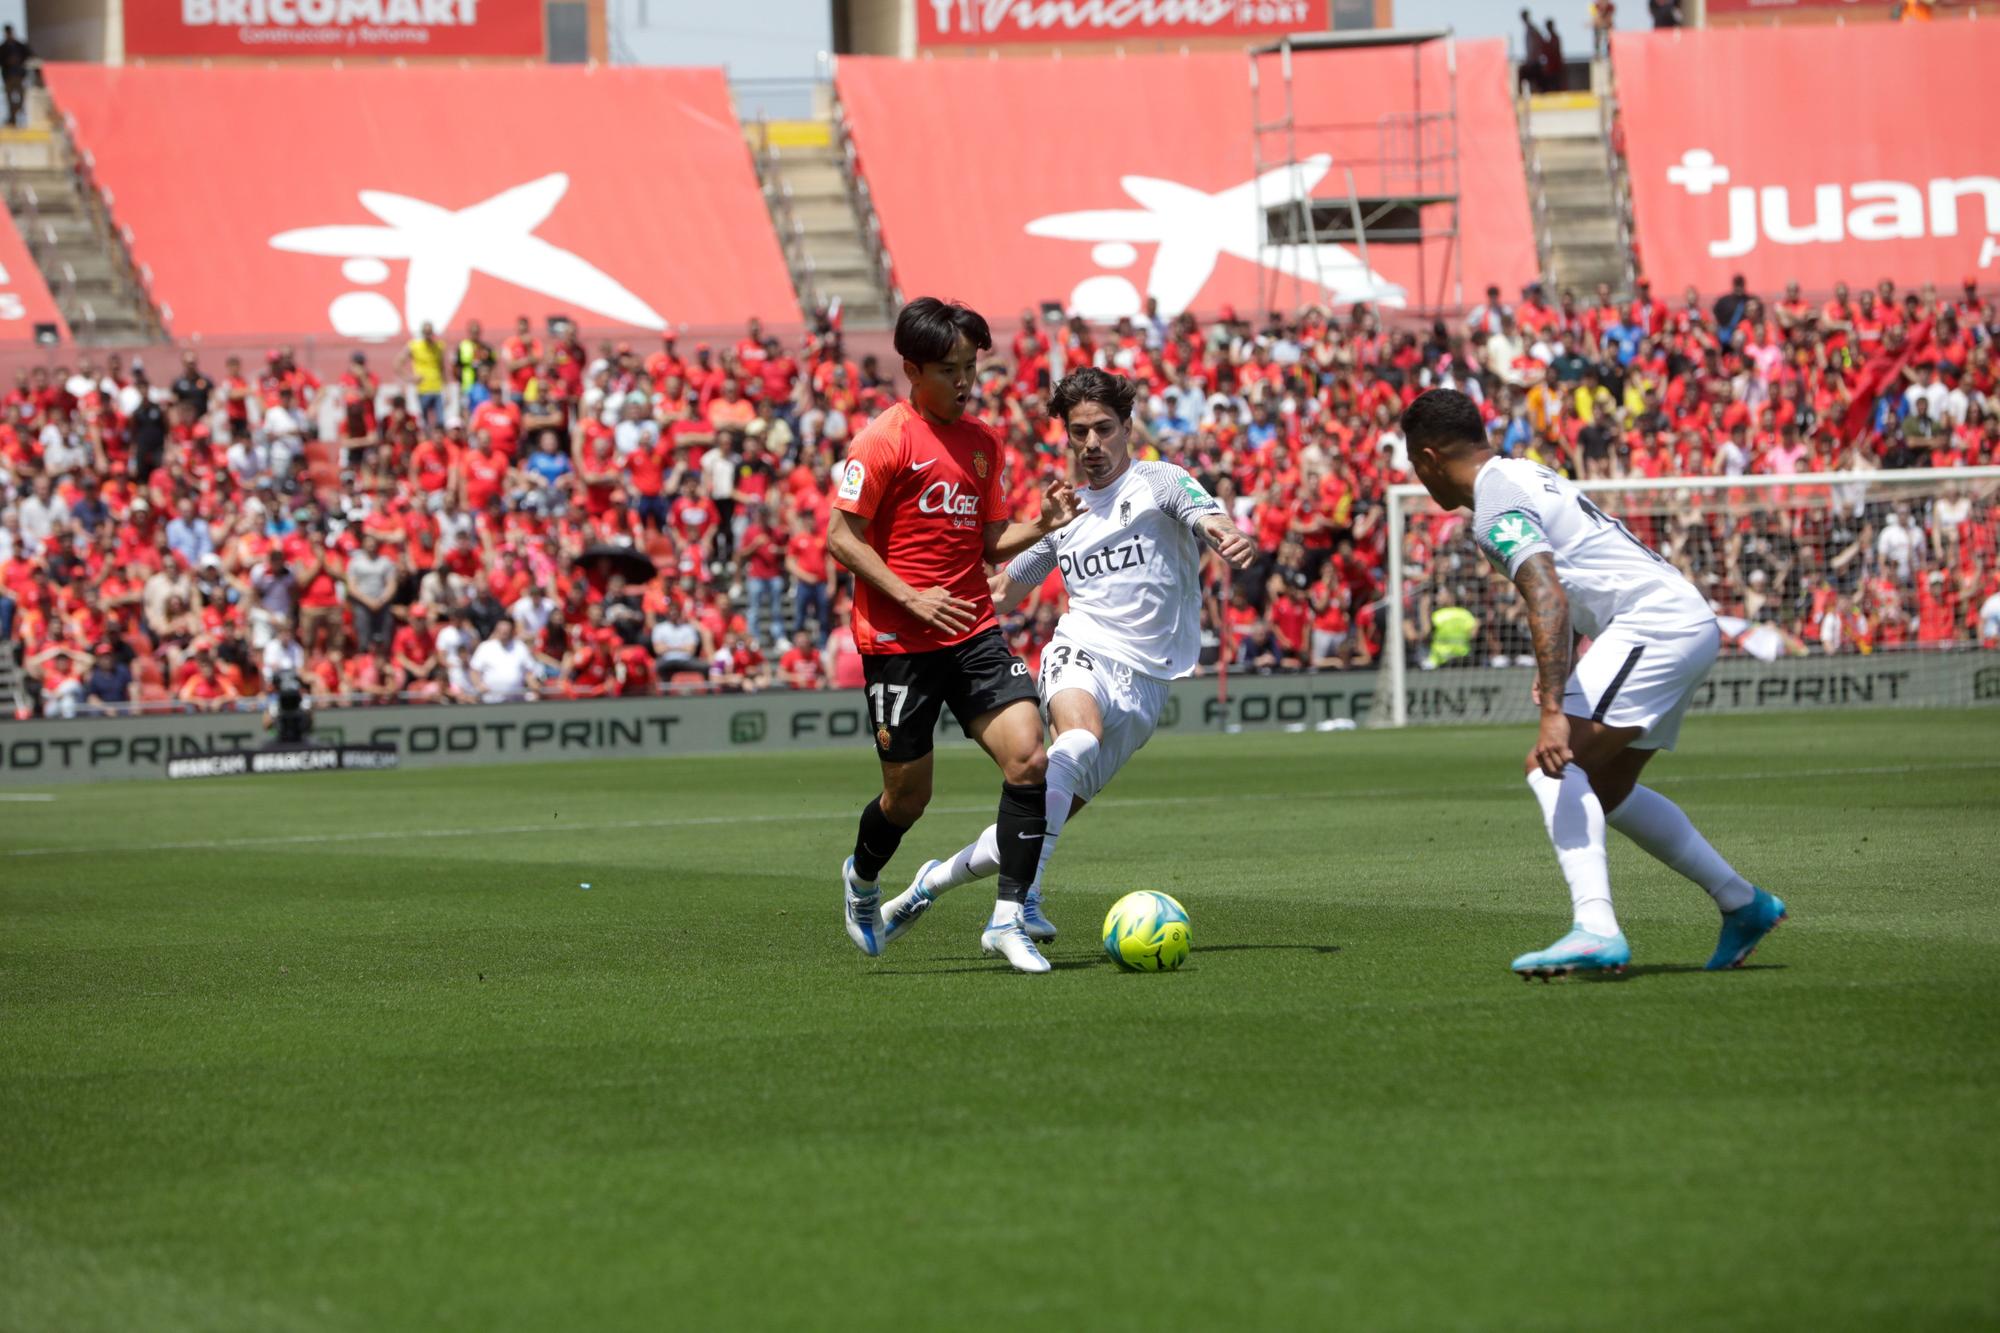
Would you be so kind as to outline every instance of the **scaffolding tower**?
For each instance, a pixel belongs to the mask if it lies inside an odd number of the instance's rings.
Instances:
[[[1370,243],[1416,246],[1416,288],[1404,297],[1409,310],[1431,314],[1464,306],[1460,242],[1460,175],[1456,52],[1451,29],[1295,34],[1249,48],[1254,200],[1256,212],[1262,310],[1276,310],[1284,283],[1292,283],[1293,308],[1328,302],[1322,245],[1352,244],[1363,270],[1368,272]],[[1299,77],[1339,77],[1333,61],[1300,57],[1373,47],[1408,47],[1411,61],[1411,108],[1360,121],[1300,122],[1296,86]],[[1442,110],[1426,111],[1425,53],[1433,43],[1442,43],[1445,88],[1431,91]],[[1328,152],[1333,162],[1316,187],[1309,186],[1299,147],[1302,138]],[[1274,58],[1277,114],[1267,119],[1264,90]],[[1303,246],[1303,256],[1283,272],[1280,250]],[[1374,188],[1364,195],[1356,185],[1357,173]],[[1273,200],[1273,184],[1286,186]]]

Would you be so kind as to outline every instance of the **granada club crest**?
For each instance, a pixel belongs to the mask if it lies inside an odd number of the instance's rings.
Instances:
[[[988,477],[989,465],[987,457],[984,453],[974,453],[973,460],[975,471],[982,482]]]

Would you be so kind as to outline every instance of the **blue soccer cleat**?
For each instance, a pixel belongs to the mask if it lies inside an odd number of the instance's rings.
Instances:
[[[1053,942],[1057,937],[1057,928],[1042,912],[1042,894],[1040,889],[1030,889],[1022,905],[1021,916],[1023,926],[1029,937],[1039,945]]]
[[[883,947],[893,942],[915,925],[934,903],[933,897],[923,886],[926,875],[942,862],[931,860],[922,865],[906,891],[882,906],[880,940]]]
[[[1706,965],[1706,970],[1723,970],[1741,967],[1766,936],[1789,917],[1783,900],[1759,888],[1750,903],[1736,910],[1724,913],[1716,951]]]
[[[1630,962],[1631,950],[1622,933],[1610,936],[1597,935],[1574,925],[1570,932],[1548,948],[1524,954],[1513,961],[1510,968],[1525,980],[1538,976],[1545,981],[1553,977],[1594,970],[1620,971]]]
[[[859,889],[853,871],[853,860],[850,856],[843,864],[841,873],[844,901],[844,918],[847,931],[855,944],[865,955],[874,956],[881,952],[883,945],[881,931],[879,890],[871,886]]]

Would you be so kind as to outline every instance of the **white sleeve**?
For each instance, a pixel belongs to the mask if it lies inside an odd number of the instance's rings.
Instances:
[[[1025,551],[1015,557],[1007,566],[1005,572],[1015,583],[1030,586],[1040,586],[1057,567],[1058,555],[1055,536],[1051,534],[1045,536]]]
[[[1207,517],[1225,515],[1222,507],[1191,474],[1176,465],[1165,463],[1138,463],[1156,506],[1198,532],[1200,522]]]
[[[1552,552],[1535,500],[1518,482],[1501,472],[1483,478],[1475,499],[1472,533],[1476,546],[1511,579],[1526,560],[1537,553]]]

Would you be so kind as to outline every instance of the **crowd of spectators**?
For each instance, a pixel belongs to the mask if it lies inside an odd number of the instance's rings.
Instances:
[[[498,340],[474,324],[443,338],[427,327],[392,359],[357,352],[341,374],[322,380],[281,348],[253,367],[185,352],[166,375],[116,357],[24,372],[0,405],[0,637],[20,651],[25,716],[131,706],[230,709],[295,674],[322,705],[394,700],[464,701],[860,685],[847,579],[828,562],[824,536],[832,470],[852,437],[896,398],[889,367],[848,354],[839,330],[821,326],[790,347],[752,322],[734,343],[585,344],[563,321],[537,331],[525,317]],[[1809,303],[1793,288],[1769,302],[1738,284],[1716,302],[1559,293],[1532,287],[1510,305],[1496,288],[1460,320],[1395,325],[1369,307],[1251,320],[1142,317],[1106,329],[1025,312],[983,375],[977,411],[1007,434],[1006,485],[1019,513],[1033,512],[1045,473],[1064,466],[1062,432],[1043,407],[1052,378],[1093,363],[1142,379],[1141,452],[1178,462],[1203,479],[1256,539],[1264,558],[1207,607],[1204,663],[1253,670],[1364,668],[1383,651],[1386,485],[1408,478],[1399,409],[1423,388],[1447,384],[1481,401],[1497,448],[1584,478],[1770,474],[2000,463],[1992,306],[1970,282],[1958,298],[1878,288]],[[1719,611],[1781,632],[1789,650],[1846,651],[2000,636],[1993,488],[1803,505],[1711,504],[1634,512],[1630,521],[1708,590]],[[1453,536],[1453,517],[1425,515],[1409,528],[1405,651],[1418,666],[1510,659],[1524,651],[1517,608]],[[1033,667],[1063,602],[1053,579],[1008,626]]]

